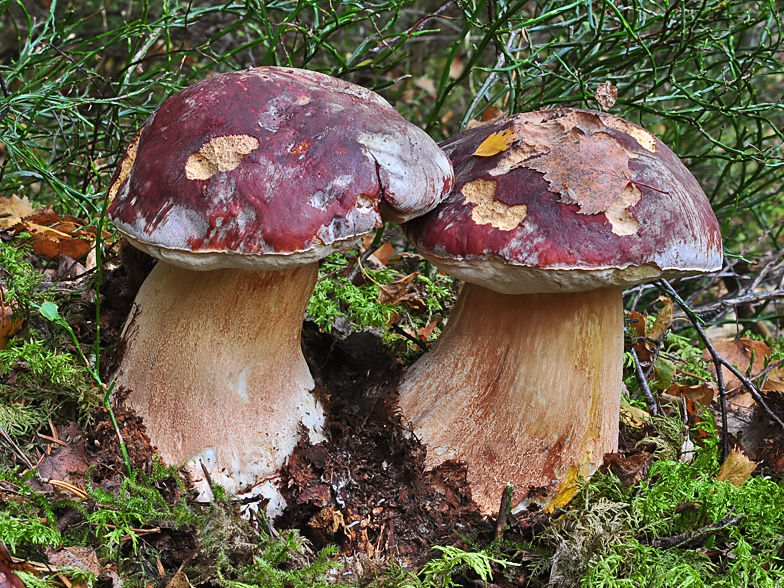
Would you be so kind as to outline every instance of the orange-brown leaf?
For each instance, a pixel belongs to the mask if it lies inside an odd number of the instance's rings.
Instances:
[[[693,386],[681,385],[673,385],[668,388],[665,393],[671,396],[682,397],[688,398],[704,406],[708,405],[713,401],[716,391],[715,386],[711,386],[707,382]]]
[[[725,360],[742,372],[746,372],[750,368],[752,353],[754,354],[754,363],[752,369],[758,371],[764,366],[765,359],[770,355],[770,349],[766,343],[748,338],[710,341],[714,348]],[[730,389],[738,386],[742,383],[726,368],[721,368],[726,388]],[[702,352],[702,360],[711,362],[711,356],[707,349]],[[709,368],[715,374],[713,363]]]
[[[525,166],[543,173],[550,185],[549,191],[561,194],[561,202],[578,205],[580,214],[597,214],[607,211],[615,199],[623,193],[631,181],[631,172],[629,166],[630,153],[609,134],[597,132],[589,136],[581,135],[578,142],[565,142],[544,155],[526,161]]]
[[[58,258],[60,254],[64,254],[75,260],[77,260],[85,256],[92,249],[92,243],[85,239],[79,238],[53,239],[49,238],[44,235],[34,234],[33,252],[38,255],[51,259]]]

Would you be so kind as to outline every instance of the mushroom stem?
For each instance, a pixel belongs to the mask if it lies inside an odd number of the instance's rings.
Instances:
[[[506,295],[466,282],[445,329],[434,348],[414,364],[401,384],[400,403],[404,418],[412,422],[414,432],[428,448],[427,466],[433,468],[448,460],[462,460],[468,464],[468,478],[474,500],[485,513],[494,511],[507,482],[517,489],[512,503],[520,509],[531,503],[550,506],[562,506],[574,495],[576,478],[592,474],[601,464],[605,453],[617,450],[619,409],[622,381],[623,339],[622,289],[610,288],[583,292]]]
[[[317,262],[283,271],[259,271],[228,269],[198,272],[159,262],[139,291],[124,336],[128,347],[116,382],[128,392],[126,402],[142,417],[151,439],[166,463],[187,466],[203,496],[209,486],[200,464],[205,466],[211,480],[233,494],[261,495],[272,500],[267,510],[271,514],[283,506],[275,485],[275,475],[297,443],[304,425],[313,441],[322,440],[323,411],[311,392],[315,385],[299,345],[302,321],[317,275]]]

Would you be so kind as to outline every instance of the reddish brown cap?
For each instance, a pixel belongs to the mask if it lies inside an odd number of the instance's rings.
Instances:
[[[659,277],[671,277],[718,270],[723,260],[719,226],[705,193],[675,154],[645,129],[614,116],[591,111],[560,109],[528,113],[465,131],[441,144],[455,166],[456,186],[448,198],[430,214],[405,224],[408,239],[429,259],[451,275],[507,294],[578,291],[610,286],[629,286]]]
[[[261,269],[276,269],[313,261],[352,244],[386,220],[403,222],[434,208],[454,184],[451,166],[446,156],[422,130],[404,120],[382,97],[362,87],[318,73],[295,69],[267,67],[213,76],[169,98],[145,122],[125,154],[109,189],[109,218],[137,246],[162,259],[190,268],[246,267]]]

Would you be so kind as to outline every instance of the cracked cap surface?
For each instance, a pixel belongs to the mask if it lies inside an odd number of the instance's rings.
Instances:
[[[425,257],[453,276],[507,294],[580,291],[609,286],[627,287],[659,277],[674,277],[720,269],[723,258],[719,225],[701,187],[675,154],[648,131],[616,116],[583,110],[558,109],[521,114],[509,119],[463,131],[440,145],[455,164],[456,188],[432,213],[405,224],[406,235]]]
[[[386,220],[403,222],[433,209],[454,185],[450,160],[422,130],[404,120],[384,99],[367,89],[319,73],[287,68],[265,67],[214,76],[168,98],[143,124],[116,170],[109,189],[109,217],[134,245],[173,264],[198,269],[229,267],[280,269],[317,260],[332,252],[348,247]]]

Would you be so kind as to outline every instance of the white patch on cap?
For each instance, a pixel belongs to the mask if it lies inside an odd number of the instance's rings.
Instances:
[[[399,134],[360,132],[356,140],[366,147],[369,159],[382,168],[380,173],[386,202],[393,208],[398,216],[397,221],[403,222],[421,215],[436,207],[445,196],[444,187],[453,176],[451,163],[447,157],[421,129],[412,126],[404,128],[399,126]]]

